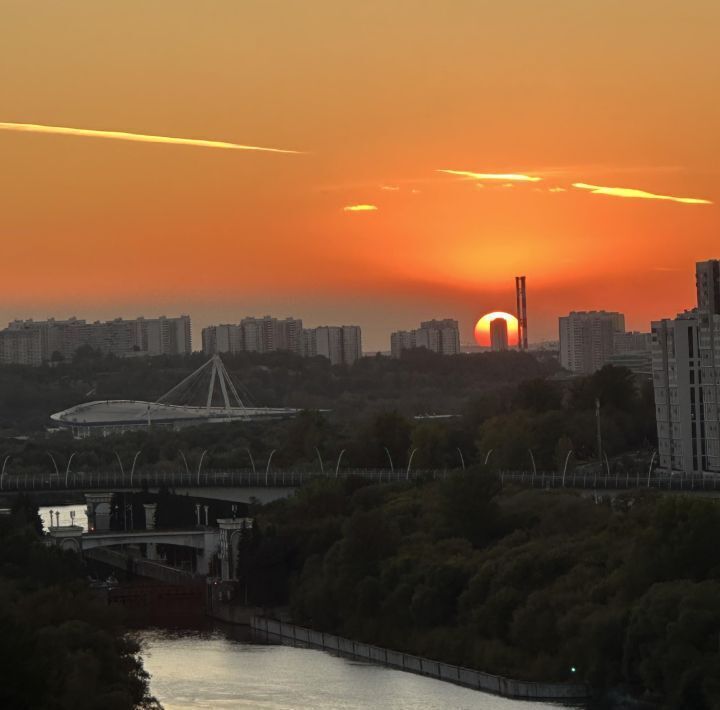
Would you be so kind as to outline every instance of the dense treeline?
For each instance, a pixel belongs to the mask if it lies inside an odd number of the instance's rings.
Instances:
[[[321,358],[310,360],[284,355],[262,356],[264,365],[237,372],[264,371],[273,389],[287,376],[296,383],[282,386],[287,393],[325,387],[330,389],[314,401],[331,412],[306,411],[294,419],[280,422],[210,425],[174,431],[157,427],[112,437],[73,441],[68,432],[0,442],[0,455],[10,455],[7,472],[53,472],[56,463],[61,474],[74,451],[73,471],[119,470],[121,460],[126,471],[139,450],[138,468],[183,471],[196,471],[205,450],[204,469],[264,468],[273,450],[272,468],[318,469],[322,459],[324,472],[332,472],[342,451],[342,467],[371,468],[405,468],[414,449],[413,468],[451,469],[483,461],[492,449],[488,463],[491,469],[530,469],[532,451],[538,470],[560,470],[569,451],[571,464],[597,460],[595,402],[600,400],[603,448],[613,472],[645,469],[656,436],[652,384],[636,380],[627,369],[607,367],[589,377],[563,381],[536,376],[545,367],[526,354],[506,353],[445,358],[419,351],[403,362],[381,358],[365,360],[353,368],[332,368]],[[444,397],[453,396],[453,419],[416,419],[407,413],[418,386],[398,384],[420,381],[428,387],[427,401],[435,401],[435,390],[446,390]],[[113,361],[136,375],[155,368],[157,358],[143,363]],[[288,360],[307,369],[289,373]],[[276,360],[284,365],[272,369],[269,364]],[[172,369],[174,382],[182,375]],[[316,367],[325,379],[313,376]],[[123,377],[122,370],[112,376]]]
[[[497,481],[474,469],[444,481],[391,486],[364,485],[356,481],[322,481],[264,509],[257,530],[240,544],[239,569],[252,603],[290,603],[295,622],[365,641],[487,671],[521,678],[551,680],[583,679],[602,690],[623,688],[651,699],[664,708],[708,709],[720,707],[720,509],[716,502],[635,492],[608,503],[563,492],[499,491]]]
[[[331,366],[326,357],[304,358],[285,352],[265,354],[247,353],[222,356],[244,399],[258,406],[285,406],[306,409],[331,409],[338,418],[355,417],[356,413],[381,409],[396,409],[406,415],[431,412],[459,413],[465,400],[481,393],[500,390],[523,380],[547,376],[558,369],[557,363],[518,352],[442,356],[421,349],[407,352],[401,361],[386,357],[364,358],[351,367]],[[24,433],[29,430],[40,430],[49,424],[49,414],[84,401],[111,399],[137,399],[155,401],[208,359],[199,352],[191,356],[118,358],[82,348],[71,362],[42,367],[0,366],[0,428]],[[206,395],[198,391],[198,404],[204,404]]]
[[[131,710],[135,708],[160,708],[159,704],[149,694],[148,677],[137,654],[138,645],[123,634],[117,619],[106,606],[95,601],[83,578],[83,567],[78,555],[43,545],[38,535],[39,521],[36,508],[21,499],[14,508],[11,516],[0,516],[0,678],[0,707],[16,710]]]

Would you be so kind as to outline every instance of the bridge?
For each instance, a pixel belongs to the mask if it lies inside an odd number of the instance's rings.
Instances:
[[[405,470],[383,469],[344,469],[329,474],[318,470],[299,470],[295,469],[259,472],[245,469],[235,470],[212,470],[195,473],[184,471],[104,471],[56,473],[3,473],[0,477],[0,493],[46,492],[108,492],[155,491],[166,487],[180,494],[190,494],[198,497],[236,502],[248,502],[252,499],[264,503],[288,496],[297,488],[313,480],[334,478],[347,479],[364,479],[376,483],[395,483],[410,480],[442,480],[462,469],[427,469]],[[550,488],[627,490],[645,488],[673,491],[720,493],[720,476],[639,472],[611,473],[572,471],[564,473],[535,471],[500,471],[494,473],[502,483],[535,488]]]
[[[66,474],[4,473],[0,478],[0,493],[28,493],[73,491],[80,492],[105,492],[156,491],[162,488],[172,489],[179,494],[191,494],[198,497],[238,502],[248,502],[252,499],[264,503],[288,496],[297,488],[312,480],[332,478],[361,478],[378,483],[389,483],[420,478],[444,478],[452,472],[439,470],[348,469],[329,474],[319,471],[291,470],[258,472],[251,470],[212,470],[195,473],[184,471],[134,471],[130,472],[112,471],[70,472]]]
[[[87,533],[78,525],[50,526],[48,533],[48,543],[124,569],[129,560],[134,566],[137,561],[142,560],[146,575],[166,581],[170,578],[177,577],[178,570],[163,563],[157,551],[157,545],[170,545],[193,549],[195,553],[195,572],[189,574],[190,578],[206,576],[209,572],[212,560],[217,554],[221,567],[221,578],[226,581],[233,578],[238,543],[243,532],[252,526],[252,518],[221,518],[216,521],[217,527],[209,525],[206,513],[206,524],[182,530],[155,529],[156,503],[144,504],[146,530],[119,531],[109,530],[109,494],[90,494],[88,501],[88,517],[92,522],[91,529]],[[123,550],[128,547],[134,552],[130,554],[113,549],[118,547]],[[140,554],[140,544],[146,549],[144,559]]]

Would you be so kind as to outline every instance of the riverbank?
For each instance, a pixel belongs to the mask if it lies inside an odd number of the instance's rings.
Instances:
[[[584,701],[591,697],[591,690],[585,684],[528,682],[485,673],[371,645],[260,616],[252,616],[251,627],[255,631],[285,643],[318,649],[355,660],[362,660],[429,677],[508,698],[529,700]]]

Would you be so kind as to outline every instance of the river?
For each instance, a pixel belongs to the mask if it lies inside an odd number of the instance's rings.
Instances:
[[[151,675],[151,691],[167,710],[222,710],[250,708],[260,710],[546,710],[557,705],[509,700],[413,674],[336,657],[318,650],[252,643],[241,637],[248,632],[218,629],[204,631],[193,629],[189,630],[147,629],[133,633],[141,643],[144,666]],[[47,530],[50,523],[50,510],[60,514],[60,525],[77,524],[88,530],[85,505],[41,507],[39,513]]]
[[[548,710],[552,704],[508,700],[417,675],[336,657],[321,651],[277,645],[260,645],[234,639],[223,631],[173,631],[156,629],[138,632],[145,667],[151,675],[151,691],[167,710],[183,710],[251,708],[261,710]]]

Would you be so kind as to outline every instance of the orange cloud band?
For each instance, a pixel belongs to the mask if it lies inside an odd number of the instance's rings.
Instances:
[[[573,187],[589,191],[593,194],[613,196],[628,198],[650,199],[670,201],[687,204],[713,204],[710,200],[695,198],[678,197],[658,194],[653,193],[642,190],[630,188],[610,187],[599,186],[582,183],[573,183]]]

